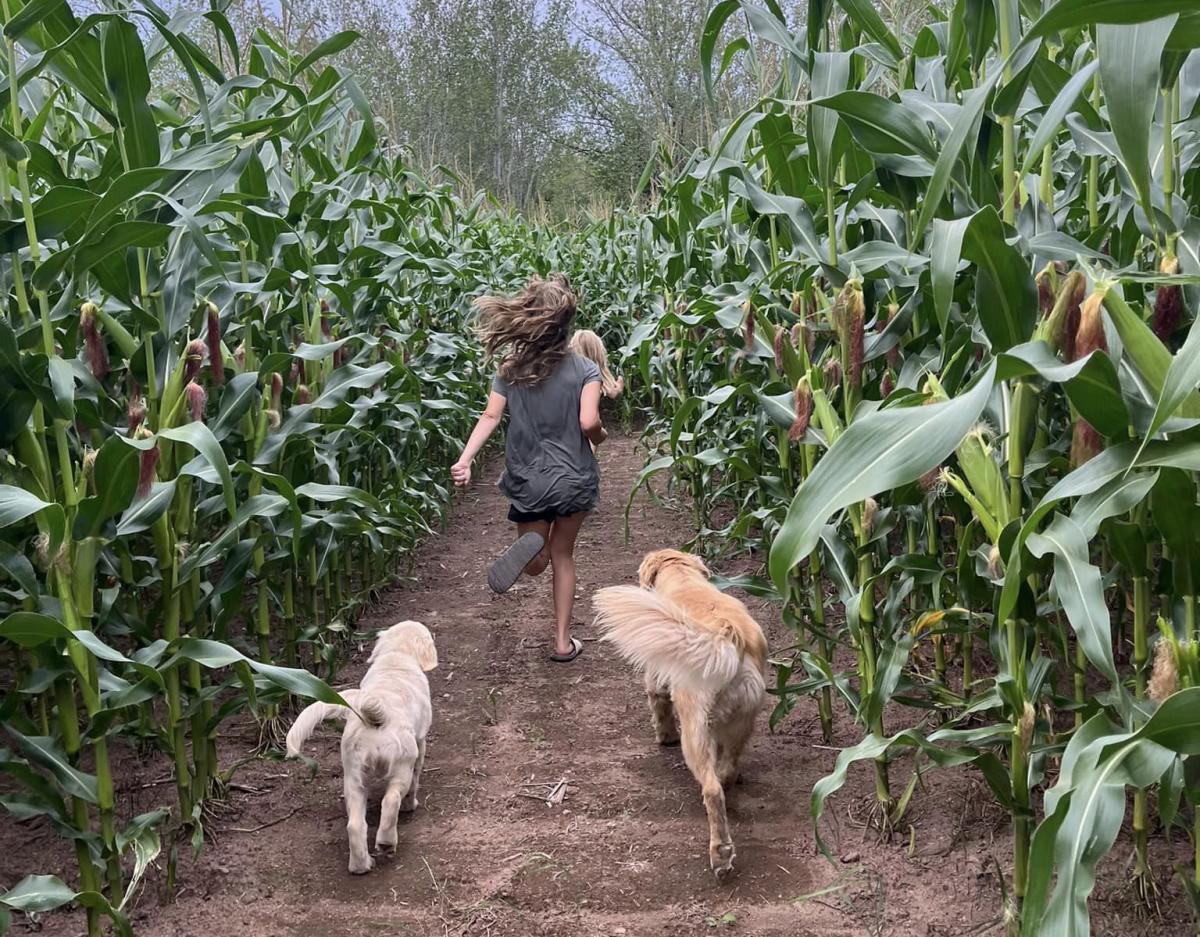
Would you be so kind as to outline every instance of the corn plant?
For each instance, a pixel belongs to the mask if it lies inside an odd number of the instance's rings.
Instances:
[[[237,763],[223,765],[217,743],[222,726],[245,709],[258,721],[263,749],[275,746],[291,695],[340,702],[328,683],[354,631],[355,614],[384,585],[404,575],[409,550],[443,518],[450,498],[443,471],[469,429],[489,383],[470,331],[470,299],[485,289],[506,289],[553,265],[575,275],[595,311],[588,322],[619,344],[633,298],[615,226],[564,233],[534,228],[482,197],[465,203],[448,183],[425,180],[381,134],[361,89],[326,61],[354,40],[352,32],[334,35],[301,57],[260,31],[243,47],[220,10],[171,17],[152,3],[78,18],[67,3],[6,1],[3,13],[6,75],[0,131],[0,280],[7,304],[0,323],[0,626],[9,674],[0,765],[19,790],[2,802],[21,821],[42,817],[75,845],[77,871],[39,870],[0,898],[0,909],[43,911],[72,901],[86,909],[89,934],[99,934],[104,916],[128,933],[127,909],[149,864],[163,852],[170,888],[178,849],[203,845],[209,806],[222,797]],[[109,753],[128,746],[172,765],[175,801],[145,815],[128,817]]]
[[[870,815],[883,839],[903,820],[921,770],[971,764],[1012,817],[1012,871],[1004,909],[1010,933],[1086,934],[1095,863],[1114,845],[1131,788],[1134,898],[1153,906],[1157,876],[1148,859],[1150,788],[1159,789],[1165,826],[1183,824],[1184,767],[1198,740],[1185,713],[1190,698],[1148,692],[1158,615],[1183,649],[1196,630],[1192,520],[1196,497],[1196,294],[1195,141],[1197,14],[1188,2],[954,2],[911,35],[893,34],[868,3],[813,2],[799,30],[774,6],[733,0],[713,7],[701,50],[710,87],[728,65],[712,52],[738,23],[780,50],[786,65],[773,92],[713,137],[647,212],[636,250],[661,297],[652,320],[638,324],[627,348],[656,404],[644,481],[668,469],[693,498],[701,542],[769,550],[768,578],[752,584],[779,600],[797,641],[778,653],[777,722],[802,694],[815,694],[827,736],[836,700],[864,732],[811,795],[816,820],[857,761],[872,763],[876,785]]]

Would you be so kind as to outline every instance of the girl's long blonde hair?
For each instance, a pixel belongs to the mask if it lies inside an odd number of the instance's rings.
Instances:
[[[520,293],[509,297],[482,296],[473,303],[481,312],[479,335],[489,357],[500,357],[499,374],[502,379],[514,385],[535,386],[551,376],[568,352],[570,326],[576,311],[576,298],[565,275],[555,273],[544,279],[537,276],[531,278]]]
[[[602,381],[602,389],[606,395],[613,396],[618,388],[617,380],[609,368],[607,352],[603,342],[596,333],[590,330],[585,329],[574,332],[571,337],[569,345],[571,351],[593,361],[600,369]]]

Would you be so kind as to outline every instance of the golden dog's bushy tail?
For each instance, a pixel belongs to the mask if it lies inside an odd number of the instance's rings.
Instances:
[[[289,731],[286,740],[286,753],[288,757],[296,757],[318,726],[325,720],[345,721],[354,714],[368,727],[374,729],[382,727],[385,721],[386,709],[379,701],[361,695],[358,690],[341,691],[342,698],[346,700],[348,706],[319,702],[312,703],[302,711]]]
[[[613,643],[624,658],[666,685],[694,692],[716,691],[728,684],[736,675],[740,666],[741,652],[728,633],[707,627],[691,618],[682,607],[650,590],[633,586],[616,586],[598,590],[593,597],[597,624],[605,639]]]

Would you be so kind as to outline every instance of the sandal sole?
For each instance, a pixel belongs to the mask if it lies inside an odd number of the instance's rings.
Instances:
[[[488,575],[488,583],[493,592],[500,594],[508,591],[517,580],[526,566],[543,548],[545,541],[541,534],[530,531],[517,538],[493,564]]]

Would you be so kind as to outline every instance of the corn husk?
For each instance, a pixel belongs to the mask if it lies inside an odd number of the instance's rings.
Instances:
[[[807,375],[798,382],[794,396],[794,419],[789,431],[789,438],[793,443],[801,440],[807,433],[813,410],[813,396],[809,379]]]
[[[1178,285],[1168,284],[1159,286],[1156,292],[1155,301],[1150,323],[1152,331],[1165,344],[1178,328],[1182,318],[1183,308],[1182,290]],[[1178,275],[1181,268],[1177,257],[1172,254],[1165,255],[1160,265],[1160,272],[1165,275]]]
[[[206,339],[208,348],[211,379],[214,386],[221,387],[224,382],[224,368],[219,311],[215,304],[208,302],[207,307],[207,322]]]

